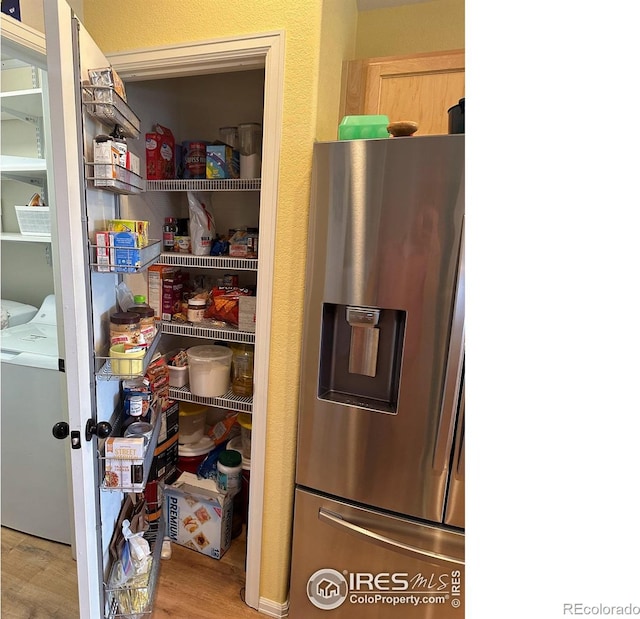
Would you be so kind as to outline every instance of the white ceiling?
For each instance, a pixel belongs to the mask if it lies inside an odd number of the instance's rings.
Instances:
[[[359,11],[364,11],[383,8],[394,7],[410,4],[414,4],[424,2],[424,0],[357,0],[357,6]]]

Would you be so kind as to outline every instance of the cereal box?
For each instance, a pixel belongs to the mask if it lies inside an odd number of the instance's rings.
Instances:
[[[210,479],[200,479],[195,475],[187,472],[182,474],[174,484],[165,487],[166,534],[176,543],[217,559],[222,557],[231,543],[232,525],[232,497],[219,493],[215,481]]]

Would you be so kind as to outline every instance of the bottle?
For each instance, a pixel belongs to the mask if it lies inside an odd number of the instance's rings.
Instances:
[[[166,217],[165,222],[163,228],[163,252],[173,252],[175,244],[175,237],[177,233],[178,229],[177,223],[177,219],[173,217]]]
[[[254,356],[253,347],[245,344],[241,344],[234,348],[232,360],[232,378],[231,385],[233,394],[248,397],[253,394],[253,384]]]
[[[217,485],[220,492],[233,496],[240,492],[242,480],[242,456],[238,451],[232,450],[225,450],[220,453],[217,464]]]

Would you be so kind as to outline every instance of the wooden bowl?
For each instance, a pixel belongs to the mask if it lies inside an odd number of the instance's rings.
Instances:
[[[410,136],[414,134],[418,129],[418,124],[413,121],[398,121],[390,123],[387,127],[387,131],[394,137],[401,137]]]

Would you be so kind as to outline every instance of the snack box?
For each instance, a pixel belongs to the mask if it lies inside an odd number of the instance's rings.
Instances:
[[[174,542],[219,560],[230,546],[232,532],[232,513],[233,497],[218,493],[215,481],[210,479],[199,479],[195,474],[184,472],[174,484],[166,486],[164,490],[166,518],[166,534]]]
[[[94,153],[93,158],[94,164],[94,184],[97,186],[107,186],[106,179],[111,180],[117,178],[117,167],[120,163],[120,152],[111,138],[105,141],[96,141],[94,138],[93,145]]]
[[[218,179],[239,178],[239,152],[231,148],[232,147],[220,142],[216,142],[206,146],[206,179]]]
[[[154,309],[155,315],[155,319],[159,321],[163,319],[162,313],[163,303],[163,280],[175,277],[179,272],[179,268],[174,266],[153,264],[147,270],[148,294],[148,303]]]
[[[135,491],[143,491],[145,446],[143,437],[108,437],[105,442],[104,452],[105,456],[105,479],[104,484],[106,488],[120,488],[131,489]]]
[[[114,268],[111,265],[110,252],[109,248],[110,242],[110,233],[107,231],[99,231],[95,233],[96,237],[96,254],[97,272],[108,272]]]
[[[113,219],[107,221],[107,229],[112,232],[126,232],[135,233],[136,246],[141,248],[147,246],[149,242],[149,235],[148,230],[149,226],[149,222],[144,220],[135,220]]]
[[[134,272],[141,266],[141,256],[136,233],[128,232],[111,232],[110,242],[114,250],[114,256],[113,260],[116,272]]]

